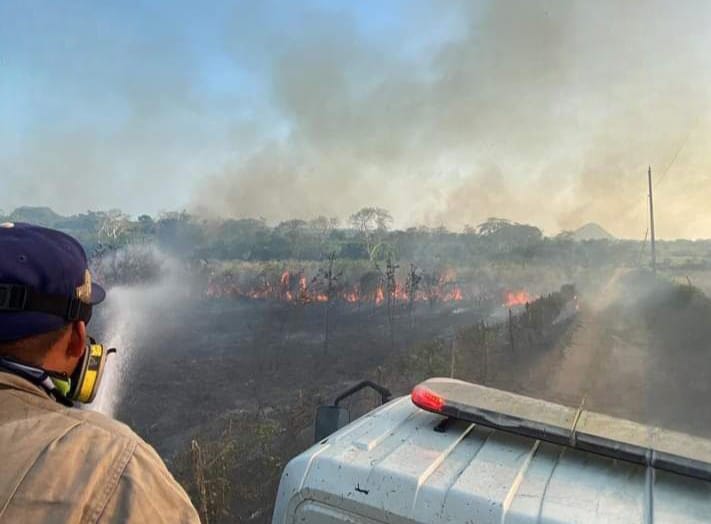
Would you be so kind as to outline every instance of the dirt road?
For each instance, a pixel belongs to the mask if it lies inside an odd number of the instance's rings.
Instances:
[[[617,306],[621,291],[619,282],[625,271],[618,268],[597,294],[580,297],[575,331],[569,343],[562,347],[555,348],[543,355],[531,371],[526,390],[548,399],[574,406],[584,403],[586,408],[611,414],[643,421],[647,418],[648,404],[648,337],[642,317],[627,310],[622,313]]]
[[[708,357],[711,352],[708,341],[693,344],[688,341],[700,327],[694,322],[681,328],[671,325],[661,325],[650,318],[648,299],[636,295],[640,290],[626,281],[626,271],[618,268],[599,292],[588,292],[580,297],[576,326],[570,341],[543,354],[532,368],[524,388],[526,393],[572,406],[583,405],[588,409],[638,421],[643,423],[711,437],[711,414],[706,401],[711,395],[711,364]]]

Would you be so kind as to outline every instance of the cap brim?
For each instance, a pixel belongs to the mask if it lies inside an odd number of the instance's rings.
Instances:
[[[96,305],[104,301],[106,296],[106,292],[103,287],[96,283],[92,283],[91,300],[91,305]]]

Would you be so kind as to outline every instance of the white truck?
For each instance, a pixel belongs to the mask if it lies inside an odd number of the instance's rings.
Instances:
[[[318,443],[289,462],[282,474],[272,524],[405,523],[540,523],[581,522],[656,523],[711,522],[711,441],[581,409],[576,409],[461,381],[437,378],[417,385],[410,396],[395,399],[324,437],[330,427],[342,426],[348,422],[347,411],[337,404],[318,409],[317,426]]]

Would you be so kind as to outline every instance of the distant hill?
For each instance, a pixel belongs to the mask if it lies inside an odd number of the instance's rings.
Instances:
[[[64,217],[56,213],[49,207],[38,207],[24,206],[15,209],[7,218],[13,222],[26,222],[46,226],[53,226],[63,219]]]
[[[573,230],[572,238],[579,241],[588,240],[614,240],[616,238],[598,224],[594,223],[588,223],[574,231]]]

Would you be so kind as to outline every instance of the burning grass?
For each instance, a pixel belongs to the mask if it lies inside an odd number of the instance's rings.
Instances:
[[[203,268],[204,276],[203,294],[206,299],[234,299],[272,301],[294,304],[314,304],[332,302],[356,306],[368,304],[378,306],[388,302],[397,306],[454,303],[481,304],[486,302],[508,308],[515,308],[534,301],[547,289],[559,287],[562,283],[559,276],[535,275],[536,271],[513,270],[509,268],[481,270],[444,265],[432,268],[420,268],[411,263],[409,271],[398,265],[390,278],[376,266],[360,262],[337,261],[337,277],[326,283],[322,275],[324,269],[317,263],[292,261],[261,263],[213,263]]]
[[[400,303],[419,302],[442,303],[464,301],[465,291],[457,279],[456,271],[450,268],[428,272],[422,271],[424,284],[420,287],[414,287],[408,283],[408,277],[402,272],[396,275],[389,286],[385,273],[363,267],[344,273],[338,281],[329,297],[327,285],[319,275],[319,268],[312,264],[293,267],[283,264],[280,268],[265,266],[248,266],[237,269],[226,269],[222,271],[213,271],[208,274],[205,296],[209,298],[240,298],[258,300],[269,300],[298,303],[318,303],[333,300],[349,304],[369,303],[382,304],[389,294],[392,301]]]

